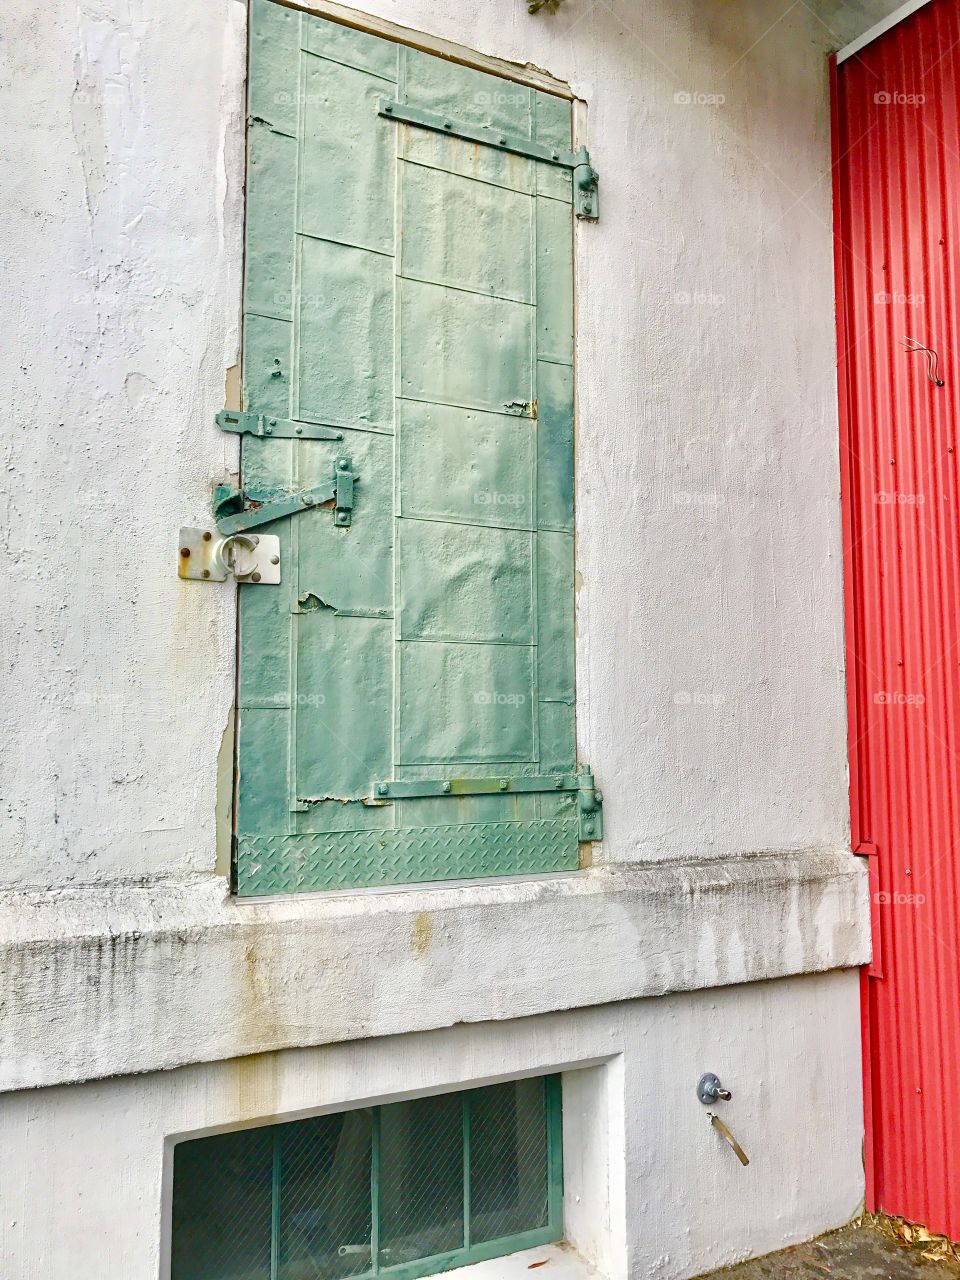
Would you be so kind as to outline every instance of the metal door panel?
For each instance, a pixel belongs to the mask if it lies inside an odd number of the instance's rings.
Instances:
[[[532,302],[533,271],[532,265],[534,201],[532,197],[432,168],[404,166],[402,190],[402,221],[404,229],[401,254],[401,274],[412,278],[473,290],[523,302]]]
[[[580,835],[577,792],[381,797],[379,780],[476,778],[510,767],[505,780],[576,774],[573,692],[573,528],[572,225],[570,170],[454,136],[458,122],[483,123],[569,150],[570,104],[266,0],[253,0],[251,34],[249,210],[244,330],[244,409],[339,430],[339,440],[243,437],[242,482],[247,497],[262,501],[329,483],[339,458],[357,475],[350,523],[342,528],[321,508],[263,527],[281,535],[282,582],[268,590],[241,587],[236,883],[242,893],[265,893],[576,867]],[[450,111],[450,135],[380,115],[384,98]]]
[[[398,448],[400,477],[399,510],[404,517],[428,517],[522,529],[533,529],[538,425],[527,418],[407,401],[400,406],[400,442]]]
[[[401,600],[400,638],[407,641],[436,640],[489,641],[531,646],[535,641],[533,609],[533,540],[530,532],[470,525],[405,519],[398,521]]]
[[[533,648],[507,644],[461,644],[436,642],[400,644],[399,761],[403,764],[433,764],[530,761],[537,757],[530,690],[533,686]]]

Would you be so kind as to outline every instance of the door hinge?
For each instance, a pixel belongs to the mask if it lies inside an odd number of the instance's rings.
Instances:
[[[578,218],[596,221],[599,215],[598,174],[590,165],[588,151],[584,146],[573,152],[536,141],[522,135],[454,119],[404,103],[386,99],[379,102],[378,115],[393,120],[521,156],[571,171],[574,191],[574,212]]]
[[[599,216],[599,194],[598,190],[599,176],[590,164],[587,149],[582,147],[575,155],[576,163],[573,168],[574,208],[576,216],[582,219],[596,221]]]
[[[880,884],[879,849],[872,841],[862,841],[853,850],[854,855],[868,859],[868,888],[870,899],[870,905],[872,956],[871,962],[867,969],[868,977],[883,979],[882,950],[881,909],[884,899]]]
[[[343,441],[343,432],[323,425],[295,420],[289,420],[262,413],[253,413],[225,410],[216,414],[215,419],[218,426],[225,432],[262,438],[301,439]]]
[[[579,775],[579,784],[578,805],[581,842],[597,841],[603,838],[602,794],[594,785],[593,773],[586,772]]]

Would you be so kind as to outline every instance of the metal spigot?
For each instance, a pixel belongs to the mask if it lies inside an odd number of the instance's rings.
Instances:
[[[719,1100],[730,1100],[732,1096],[731,1091],[723,1088],[719,1079],[714,1073],[705,1073],[700,1079],[697,1086],[697,1096],[702,1104],[709,1105]]]

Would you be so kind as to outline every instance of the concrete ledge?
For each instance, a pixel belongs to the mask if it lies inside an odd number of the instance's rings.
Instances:
[[[0,1054],[0,1091],[49,1085],[471,1022],[506,1019],[635,998],[860,965],[869,959],[869,910],[865,866],[848,852],[802,851],[679,864],[622,865],[545,878],[237,902],[219,877],[114,885],[51,892],[0,895],[0,1002],[4,1032]]]

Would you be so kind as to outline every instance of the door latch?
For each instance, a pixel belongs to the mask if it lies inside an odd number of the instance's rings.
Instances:
[[[359,478],[353,470],[350,457],[342,456],[336,460],[331,479],[323,484],[298,493],[266,496],[260,500],[238,489],[218,488],[214,498],[214,514],[218,530],[225,535],[240,533],[267,523],[321,506],[332,505],[334,510],[334,522],[339,528],[351,525],[354,502],[354,487]]]
[[[224,582],[231,572],[238,582],[265,585],[275,585],[281,583],[280,540],[277,535],[255,535],[244,533],[225,534],[185,527],[180,530],[178,570],[181,579]]]

